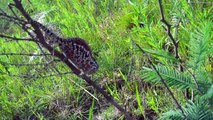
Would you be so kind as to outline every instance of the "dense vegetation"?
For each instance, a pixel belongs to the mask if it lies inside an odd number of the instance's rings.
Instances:
[[[92,76],[92,80],[106,89],[107,93],[111,94],[118,103],[138,119],[179,119],[181,120],[185,118],[190,119],[208,120],[213,119],[213,34],[213,6],[211,0],[206,0],[204,3],[197,0],[190,2],[190,0],[171,0],[162,2],[165,19],[171,26],[171,36],[166,31],[167,27],[161,20],[161,14],[158,1],[154,0],[131,0],[133,1],[120,0],[23,0],[22,3],[26,11],[36,20],[47,26],[55,28],[54,31],[61,36],[66,37],[80,37],[86,40],[92,48],[94,55],[100,66],[98,72]],[[107,119],[123,119],[124,117],[116,108],[107,101],[83,80],[74,75],[67,66],[57,59],[48,55],[42,55],[43,53],[35,42],[23,40],[13,40],[0,37],[0,115],[1,119],[73,119],[71,120],[96,118]],[[0,33],[5,35],[14,36],[20,38],[29,38],[28,34],[23,31],[22,27],[18,26],[9,20],[5,20],[0,14]],[[11,15],[13,15],[7,5],[12,0],[1,0],[0,9]],[[171,90],[172,94],[167,90],[160,77],[162,77]],[[171,95],[173,95],[178,102],[181,108],[177,107]],[[171,39],[172,35],[177,44],[177,47]],[[18,16],[22,15],[16,10],[15,10]],[[43,49],[45,53],[49,54],[47,50]],[[179,54],[176,56],[176,48]]]

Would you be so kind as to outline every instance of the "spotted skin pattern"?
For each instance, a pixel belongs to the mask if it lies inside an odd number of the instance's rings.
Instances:
[[[33,21],[42,31],[44,33],[44,37],[50,45],[57,44],[58,44],[61,50],[64,55],[72,65],[74,65],[77,69],[81,71],[80,75],[85,74],[89,75],[92,74],[96,73],[99,67],[98,63],[95,60],[92,54],[92,52],[89,46],[83,39],[79,38],[61,38],[55,34],[50,30],[46,27],[40,23]]]

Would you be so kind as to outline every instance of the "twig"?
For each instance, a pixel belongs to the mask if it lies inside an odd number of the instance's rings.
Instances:
[[[98,92],[102,94],[107,100],[109,102],[112,104],[119,110],[123,113],[124,113],[125,116],[127,120],[132,120],[132,119],[129,114],[130,113],[126,112],[126,110],[120,106],[117,102],[114,101],[113,97],[109,94],[107,94],[104,90],[104,89],[99,86],[95,84],[95,82],[91,80],[88,76],[84,75],[80,76],[80,77],[85,80],[88,84],[93,86],[96,90]]]
[[[202,94],[202,92],[199,87],[198,84],[197,80],[194,73],[192,73],[189,69],[188,71],[192,76],[195,83],[195,85],[200,94]]]
[[[0,9],[0,16],[2,16],[13,20],[18,21],[23,24],[27,22],[19,18],[18,17],[15,13],[13,9],[11,8],[15,5],[10,3],[9,4],[8,6],[11,11],[15,17],[9,15],[5,12],[3,11],[5,10]]]
[[[51,77],[64,75],[71,74],[74,72],[67,72],[58,74],[54,74],[42,76],[35,75],[33,74],[19,75],[9,74],[1,72],[0,73],[0,74],[5,75],[7,75],[11,77],[25,78],[46,78]]]
[[[182,61],[179,55],[178,49],[179,45],[178,46],[179,42],[178,40],[177,42],[171,33],[171,26],[166,20],[164,15],[162,1],[160,0],[158,0],[159,5],[160,9],[161,18],[161,22],[165,24],[167,28],[164,27],[164,29],[166,29],[167,34],[171,40],[173,44],[174,47],[175,57],[177,59],[180,61],[179,68],[182,73],[183,71]],[[159,77],[160,77],[162,82],[169,92],[176,104],[181,111],[181,112],[185,119],[187,119],[187,118],[181,106],[176,99],[171,91],[167,85],[165,81],[160,75],[160,74],[154,66],[150,59],[148,60],[152,63],[150,63],[153,67],[157,73]]]
[[[175,48],[175,56],[178,60],[180,58],[178,52],[178,41],[177,43],[171,33],[171,26],[165,19],[163,9],[161,0],[158,0],[159,2],[161,17],[161,22],[163,22],[167,27],[166,31],[172,42]]]
[[[76,67],[66,59],[64,61],[64,58],[66,58],[64,55],[56,50],[55,50],[45,42],[44,38],[40,30],[36,24],[32,22],[31,24],[34,29],[37,36],[39,40],[39,41],[43,46],[45,48],[54,56],[55,56],[61,59],[73,72],[75,74],[85,80],[88,84],[93,86],[96,90],[98,92],[102,94],[107,100],[107,101],[111,103],[116,107],[122,112],[123,112],[126,118],[126,119],[130,120],[132,119],[128,113],[116,102],[114,101],[113,97],[105,92],[104,89],[103,89],[99,86],[95,84],[96,83],[92,81],[88,76],[84,75],[81,76],[78,74],[82,73],[76,68],[74,68]],[[15,4],[15,5],[17,8],[28,21],[28,22],[33,21],[32,19],[27,13],[24,9],[20,1],[18,0],[13,0]]]
[[[185,119],[186,119],[186,116],[181,106],[178,102],[174,95],[167,84],[164,79],[159,72],[151,60],[149,55],[147,55],[145,51],[137,44],[135,42],[136,45],[140,50],[143,54],[144,55],[147,57],[148,61],[151,65],[159,77],[161,81],[166,88],[169,93],[172,97],[172,98],[176,104],[177,106],[181,111]]]
[[[18,18],[19,17],[14,17],[9,15],[2,10],[0,8],[1,13],[0,11],[0,16],[1,16],[5,19],[10,20],[8,21],[12,21],[19,24],[23,24],[27,22],[23,20]]]
[[[28,38],[21,38],[13,37],[1,34],[0,33],[0,37],[14,40],[22,40],[31,41],[35,41],[35,40]]]
[[[45,55],[45,53],[41,46],[37,41],[36,43],[40,50],[44,55],[45,58],[48,62],[49,60],[51,64],[52,62],[50,61],[53,61],[49,59],[47,55]],[[59,74],[60,74],[60,71],[53,65],[52,65],[54,70]],[[48,64],[47,63],[47,65],[48,65]],[[46,66],[45,65],[45,67],[46,67]]]
[[[11,3],[10,2],[8,6],[11,11],[15,17],[16,19],[20,21],[19,17],[17,16],[13,9],[13,5],[14,7],[15,5]]]
[[[18,55],[19,57],[20,55],[27,56],[44,56],[44,54],[36,54],[26,53],[0,53],[0,56],[9,55],[14,56]],[[50,54],[45,54],[46,55],[52,55]]]
[[[183,61],[182,61],[180,56],[179,55],[178,49],[179,45],[178,46],[179,42],[178,40],[177,42],[171,33],[171,26],[165,19],[163,9],[162,1],[160,0],[158,0],[160,9],[161,17],[161,22],[165,24],[167,27],[167,28],[164,27],[165,30],[166,28],[167,35],[168,35],[172,42],[174,47],[175,57],[177,59],[180,61],[179,68],[179,69],[182,73],[184,71],[183,68],[184,68],[182,64]],[[185,94],[186,98],[189,99],[189,89],[186,89]]]
[[[73,80],[69,78],[70,81],[82,89],[91,96],[97,101],[99,102],[99,99],[96,97],[86,89]]]
[[[18,17],[14,11],[13,8],[14,7],[18,8],[16,7],[18,6],[14,6],[16,5],[11,3],[8,5],[10,9],[16,18],[18,19]],[[43,50],[39,43],[36,41],[35,41],[38,46],[40,50],[43,54],[44,56],[47,60],[47,61],[51,61],[50,60],[46,55],[46,54]],[[54,70],[59,74],[60,74],[59,70],[53,65]],[[24,28],[27,27],[23,25]],[[25,29],[25,31],[26,31],[26,30]],[[31,34],[31,36],[32,36],[32,35]],[[47,65],[48,65],[48,64],[47,63]]]
[[[166,21],[163,10],[162,1],[160,0],[158,0],[160,9],[161,18],[161,22],[165,24],[167,28],[164,27],[164,28],[166,31],[174,46],[175,58],[177,58],[182,64],[182,61],[179,55],[178,48],[179,47],[178,44],[179,42],[175,40],[175,39],[171,33],[171,25]],[[183,71],[183,67],[181,63],[180,66],[180,71]]]
[[[27,67],[32,66],[44,66],[45,64],[45,66],[52,63],[53,61],[51,61],[47,63],[27,63],[29,64],[25,63],[10,63],[2,61],[0,61],[0,64],[5,65],[3,66],[8,65],[19,67],[22,66],[29,66]],[[60,61],[56,61],[54,60],[54,62],[62,62]]]
[[[42,63],[28,64],[20,64],[16,63],[18,64],[14,63],[11,63],[0,61],[0,64],[5,65],[9,65],[18,67],[23,66],[35,66],[42,65],[46,65],[46,63]]]

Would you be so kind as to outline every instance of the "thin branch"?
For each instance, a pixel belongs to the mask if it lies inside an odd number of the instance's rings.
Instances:
[[[171,33],[171,26],[165,19],[163,9],[162,1],[160,0],[158,0],[160,9],[161,17],[161,22],[162,22],[167,26],[167,30],[165,31],[167,31],[167,35],[168,35],[172,42],[174,47],[175,57],[176,58],[180,61],[179,68],[179,69],[182,73],[184,70],[184,68],[182,64],[183,62],[179,54],[178,49],[179,45],[179,41],[176,41],[172,34]],[[186,98],[189,99],[189,89],[186,89],[185,94]],[[195,80],[196,82],[196,79]]]
[[[6,66],[9,65],[18,67],[25,66],[29,66],[27,67],[32,66],[46,65],[46,63],[40,63],[28,64],[14,63],[10,63],[2,61],[0,61],[0,65],[1,64],[5,66],[6,64]]]
[[[70,81],[82,89],[91,96],[97,101],[99,102],[99,99],[96,97],[86,89],[73,80],[69,78],[68,78]]]
[[[189,70],[187,70],[192,76],[195,83],[196,89],[200,92],[198,93],[202,94],[202,92],[199,87],[198,84],[197,80],[194,73],[193,73]]]
[[[36,41],[30,38],[21,38],[13,37],[1,34],[0,35],[1,38],[5,38],[14,40],[18,40],[31,41]]]
[[[45,55],[45,53],[39,43],[42,42],[43,44],[41,45],[47,45],[46,41],[44,39],[43,35],[38,27],[39,26],[37,26],[33,23],[31,24],[34,29],[37,36],[40,41],[38,43],[36,40],[36,43],[41,51],[44,55],[45,58],[49,61],[48,57]],[[14,0],[15,4],[14,5],[23,15],[28,21],[29,24],[29,21],[33,21],[32,19],[24,9],[21,3],[21,1]],[[33,33],[31,33],[27,30],[25,25],[24,24],[22,28],[31,36],[31,38],[37,39],[38,38],[34,38],[36,37],[31,34]],[[54,66],[53,65],[54,70],[59,74],[60,74],[59,70]],[[49,46],[51,50],[52,53],[51,54],[53,55],[55,51],[55,50],[50,47],[52,46]],[[15,12],[14,14],[16,15]]]
[[[149,63],[150,63],[154,70],[156,72],[164,86],[165,86],[167,90],[176,104],[178,108],[179,109],[180,109],[185,119],[186,119],[186,116],[181,106],[178,102],[174,95],[167,84],[164,79],[159,72],[151,60],[149,55],[147,55],[145,51],[137,44],[135,42],[136,45],[140,50],[143,54],[144,57],[144,54],[147,58]]]
[[[171,26],[166,20],[164,15],[162,1],[160,0],[158,0],[159,5],[160,9],[161,18],[161,22],[165,24],[167,28],[168,29],[164,28],[165,29],[166,29],[167,34],[171,40],[173,44],[174,47],[175,57],[176,58],[180,61],[179,68],[182,73],[183,71],[182,61],[179,55],[178,49],[179,45],[178,46],[179,42],[175,40],[175,39],[171,33]],[[176,99],[168,86],[165,81],[157,70],[154,65],[148,57],[150,63],[153,67],[156,72],[160,78],[162,82],[169,92],[176,104],[181,111],[181,112],[185,119],[187,119],[187,118],[181,106]],[[142,50],[143,54],[145,52],[140,48]],[[136,45],[139,47],[141,46]]]
[[[15,13],[12,8],[12,5],[15,5],[10,3],[9,5],[8,5],[10,10],[11,10],[15,17],[9,15],[5,12],[3,11],[5,10],[0,9],[0,16],[6,17],[10,19],[12,19],[18,21],[22,23],[26,23],[27,22],[19,18],[18,17]]]
[[[20,20],[13,8],[15,7],[15,4],[9,3],[8,8],[9,6],[10,11],[12,12],[16,19],[20,21],[21,19]],[[27,31],[28,32],[27,28],[28,29],[27,27],[29,27],[25,25],[28,23],[23,20],[24,22],[19,24],[19,26],[24,28],[26,32]],[[24,49],[20,44],[19,41],[16,40],[16,41],[20,48],[22,48],[24,52]],[[44,52],[43,51],[44,56],[46,56]]]
[[[17,16],[13,9],[13,8],[15,5],[11,3],[10,2],[8,6],[11,11],[15,17],[16,19],[20,21],[19,17]]]
[[[52,59],[51,61],[47,55],[45,55],[45,53],[41,46],[37,41],[36,43],[40,50],[44,55],[45,58],[48,62],[49,60],[51,64],[52,63]],[[60,71],[52,64],[53,69],[59,74],[60,74]],[[47,63],[47,65],[48,65],[48,64]],[[45,67],[46,67],[46,66],[45,65]]]
[[[56,62],[62,62],[60,60],[58,61],[55,60],[51,61],[47,63],[27,63],[29,64],[25,63],[12,63],[1,61],[0,60],[0,64],[1,64],[5,66],[9,65],[18,67],[25,66],[29,67],[30,66],[43,66],[47,67],[47,65],[52,63],[53,61]]]
[[[2,15],[2,18],[7,20],[12,21],[18,24],[23,24],[27,22],[23,20],[18,18],[19,17],[14,17],[9,15],[2,10],[0,8],[1,13],[0,11],[0,18]]]
[[[179,42],[175,40],[175,39],[171,33],[171,26],[166,20],[164,15],[162,1],[160,0],[158,0],[160,9],[161,18],[161,22],[165,24],[167,28],[164,27],[165,31],[166,29],[167,34],[171,40],[174,46],[175,58],[176,58],[182,62],[182,61],[179,55],[178,48],[179,47],[178,44]],[[180,63],[180,71],[183,71],[183,67]]]
[[[15,56],[44,56],[44,54],[38,54],[24,53],[0,53],[0,57],[1,56],[7,55],[6,56],[8,55]],[[45,52],[45,55],[52,55],[50,54],[46,54]]]
[[[72,72],[67,72],[58,74],[54,74],[42,76],[35,75],[33,74],[19,75],[9,74],[1,72],[0,73],[0,74],[5,75],[7,75],[11,77],[25,78],[31,78],[29,79],[38,78],[47,78],[51,77],[65,75],[74,73]]]
[[[8,21],[10,21],[18,25],[22,24],[21,23],[16,21],[16,20],[5,17],[2,18]],[[0,17],[1,19],[1,15]]]
[[[122,107],[115,101],[114,101],[113,97],[109,94],[106,93],[104,89],[99,86],[87,76],[85,75],[84,75],[80,76],[80,77],[85,80],[88,84],[93,86],[96,90],[98,92],[102,94],[107,100],[109,102],[112,104],[119,110],[123,113],[124,113],[125,116],[127,120],[132,120],[132,119],[127,111]]]

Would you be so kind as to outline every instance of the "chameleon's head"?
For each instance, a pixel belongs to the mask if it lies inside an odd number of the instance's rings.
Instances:
[[[87,60],[86,61],[84,69],[86,70],[84,70],[85,74],[89,74],[88,75],[96,73],[99,67],[98,63],[96,62],[94,58]]]

